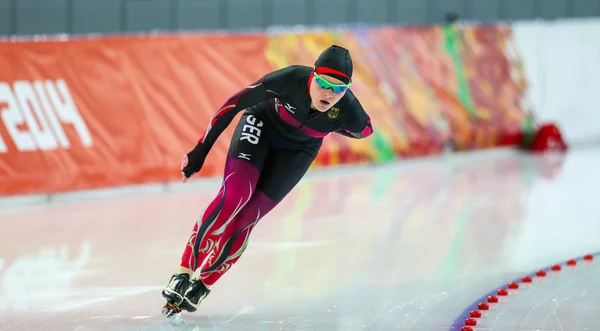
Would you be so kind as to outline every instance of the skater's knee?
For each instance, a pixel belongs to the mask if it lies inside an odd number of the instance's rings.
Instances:
[[[227,238],[235,235],[239,235],[246,230],[251,231],[258,222],[268,213],[273,209],[276,203],[259,191],[254,193],[248,203],[239,211],[231,222],[230,226],[228,226],[224,235]]]
[[[268,196],[261,190],[257,190],[254,194],[251,200],[248,204],[249,209],[253,209],[256,210],[256,217],[261,218],[271,211],[279,202],[278,200],[275,200]]]

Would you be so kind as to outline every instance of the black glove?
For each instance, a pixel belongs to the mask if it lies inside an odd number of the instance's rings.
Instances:
[[[191,151],[186,154],[188,159],[187,164],[182,169],[183,175],[187,178],[191,177],[195,173],[199,172],[203,165],[207,154],[205,147],[199,142]]]

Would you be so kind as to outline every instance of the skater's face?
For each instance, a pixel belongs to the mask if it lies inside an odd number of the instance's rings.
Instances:
[[[310,95],[312,102],[312,108],[322,112],[326,112],[343,97],[347,90],[347,87],[344,87],[344,82],[340,80],[325,74],[319,75],[315,74],[310,85]],[[327,86],[332,84],[336,86]]]

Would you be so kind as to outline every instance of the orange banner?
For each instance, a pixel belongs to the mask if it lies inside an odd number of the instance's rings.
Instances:
[[[272,70],[263,53],[267,39],[262,35],[227,36],[211,35],[110,38],[88,40],[0,43],[0,196],[30,193],[48,193],[178,179],[181,156],[193,147],[219,106],[242,87]],[[220,175],[234,124],[222,134],[206,162],[201,175]]]
[[[445,149],[470,150],[507,144],[507,138],[531,126],[531,115],[521,107],[526,86],[520,61],[512,50],[514,42],[509,26],[474,26],[393,27],[328,31],[286,32],[275,34],[194,34],[76,39],[64,41],[18,42],[0,42],[0,196],[33,193],[50,193],[142,183],[179,180],[180,158],[194,146],[221,105],[231,96],[266,73],[291,64],[312,65],[320,52],[333,43],[351,49],[355,68],[353,90],[371,117],[375,132],[369,139],[351,139],[335,134],[327,137],[313,167],[350,163],[383,162],[396,159],[442,153]],[[235,124],[235,120],[215,143],[199,176],[221,176],[226,154]]]

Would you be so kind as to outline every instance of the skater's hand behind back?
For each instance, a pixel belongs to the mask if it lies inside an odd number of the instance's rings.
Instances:
[[[206,154],[204,150],[202,144],[198,143],[193,150],[184,155],[181,161],[182,179],[184,183],[192,176],[196,173],[199,172],[202,167],[205,160]]]

